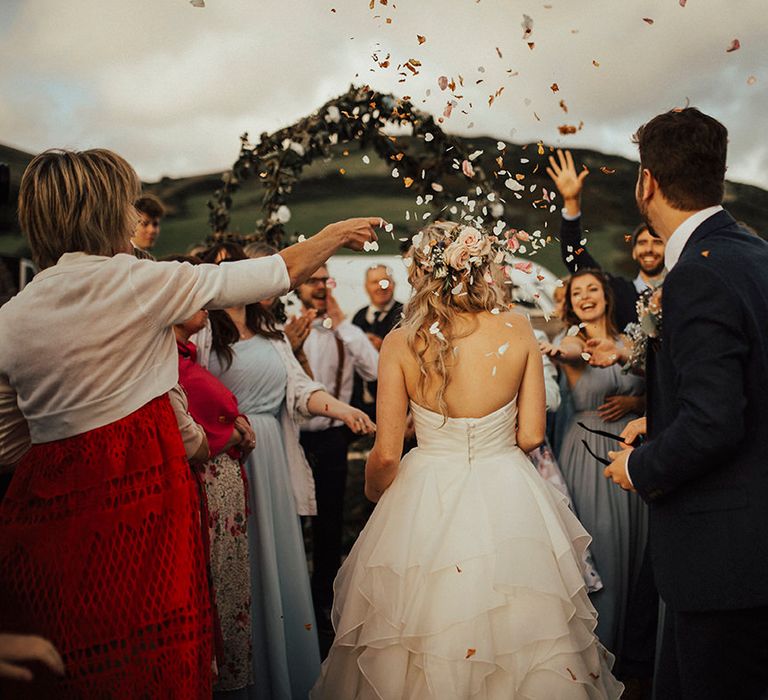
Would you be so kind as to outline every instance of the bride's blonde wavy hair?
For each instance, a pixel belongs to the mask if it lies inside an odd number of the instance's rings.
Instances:
[[[434,222],[414,238],[414,244],[410,251],[411,262],[408,273],[413,292],[405,310],[401,326],[405,330],[408,346],[418,360],[420,371],[417,397],[422,404],[428,388],[433,382],[438,381],[436,400],[441,415],[447,417],[446,391],[451,381],[451,371],[454,360],[454,341],[469,335],[477,328],[477,319],[473,318],[469,326],[461,331],[457,331],[455,321],[458,314],[474,314],[504,309],[502,266],[494,261],[494,254],[490,249],[465,269],[457,270],[446,265],[435,265],[435,250],[440,251],[439,260],[443,261],[442,252],[455,241],[465,226],[450,222]],[[480,232],[484,239],[496,241],[495,237],[490,237]]]

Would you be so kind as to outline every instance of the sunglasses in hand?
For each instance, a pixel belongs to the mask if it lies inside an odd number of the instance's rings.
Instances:
[[[631,447],[636,447],[640,445],[643,439],[643,436],[639,435],[631,442],[625,443],[621,437],[602,430],[590,428],[580,421],[577,425],[588,432],[608,438]],[[610,465],[611,461],[603,457],[598,456],[590,447],[586,440],[582,439],[581,441],[588,453],[600,463],[606,466]]]

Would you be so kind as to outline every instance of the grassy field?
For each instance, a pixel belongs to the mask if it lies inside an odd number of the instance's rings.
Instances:
[[[412,235],[417,231],[428,208],[415,206],[415,195],[390,175],[392,164],[383,161],[370,150],[364,151],[354,143],[335,147],[331,158],[315,161],[306,167],[287,200],[293,216],[285,229],[290,233],[310,235],[330,222],[356,215],[381,216],[396,225],[393,235],[383,234],[380,243],[382,253],[397,253],[398,238]],[[589,167],[592,173],[587,181],[584,198],[585,224],[590,230],[588,236],[591,253],[611,272],[632,275],[634,270],[625,237],[638,221],[633,197],[637,165],[626,159],[590,151],[575,151],[575,158]],[[146,189],[159,195],[169,208],[154,252],[159,256],[184,252],[210,235],[207,203],[220,181],[220,172],[145,184]],[[537,254],[535,261],[559,275],[564,274],[556,238],[559,226],[559,211],[550,212],[530,207],[531,195],[520,201],[508,197],[508,212],[505,218],[510,225],[530,231],[538,229],[551,237],[551,244]],[[759,188],[728,182],[725,205],[736,217],[758,228],[768,219],[768,192]],[[249,181],[235,194],[230,231],[247,235],[262,215],[260,181]],[[544,171],[546,155],[540,156],[531,148],[509,145],[505,163],[513,163],[524,157],[527,161],[526,186],[540,189],[551,185]],[[19,254],[26,250],[25,240],[19,235],[14,206],[0,206],[0,254]],[[0,145],[0,162],[10,163],[15,188],[31,154]],[[480,137],[467,144],[468,150],[481,149],[485,152],[479,161],[487,172],[494,172],[495,140]],[[601,167],[608,168],[611,174],[601,173]],[[410,220],[405,219],[405,211],[410,211]],[[368,155],[368,165],[361,159]],[[433,218],[440,212],[432,211]]]

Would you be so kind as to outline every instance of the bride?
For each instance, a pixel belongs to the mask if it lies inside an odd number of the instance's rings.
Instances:
[[[316,700],[390,700],[619,698],[623,686],[610,674],[613,658],[595,638],[596,614],[590,603],[581,573],[582,554],[591,539],[568,508],[563,496],[540,477],[524,454],[542,442],[546,423],[541,352],[525,317],[501,310],[502,264],[507,255],[503,242],[457,223],[434,223],[414,237],[409,277],[414,289],[401,327],[386,336],[380,355],[376,442],[366,465],[366,496],[379,503],[337,576],[332,617],[336,638],[310,697]],[[408,404],[414,417],[418,446],[400,460]]]

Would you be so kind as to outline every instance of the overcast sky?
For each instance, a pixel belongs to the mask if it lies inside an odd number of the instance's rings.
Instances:
[[[768,81],[766,0],[661,0],[392,0],[369,9],[369,0],[205,0],[206,8],[194,8],[188,0],[0,0],[0,142],[34,152],[53,146],[113,148],[129,159],[145,180],[226,169],[237,155],[241,132],[256,134],[286,126],[355,83],[367,83],[380,90],[411,96],[418,107],[441,114],[451,94],[438,88],[438,76],[464,77],[463,97],[443,126],[453,133],[487,135],[508,141],[583,146],[636,158],[630,134],[654,114],[690,102],[720,119],[730,131],[729,178],[768,187],[768,140],[764,132],[768,111]],[[412,58],[420,62],[419,73],[400,84],[397,65]],[[560,137],[557,126],[584,123],[576,135]],[[524,39],[523,14],[532,19],[532,32]],[[382,61],[391,53],[389,68],[380,68],[371,55]],[[489,108],[488,96],[505,87]],[[740,49],[726,52],[736,38]]]

